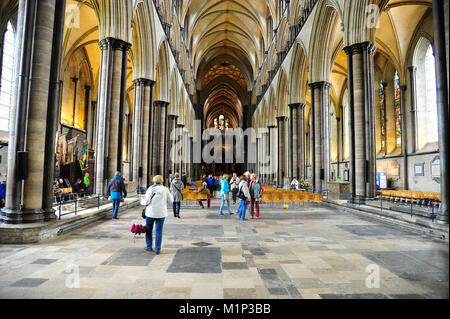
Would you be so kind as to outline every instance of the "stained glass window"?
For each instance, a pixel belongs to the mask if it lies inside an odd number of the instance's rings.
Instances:
[[[401,101],[400,80],[398,72],[399,71],[396,71],[394,77],[394,109],[395,121],[396,143],[396,148],[397,148],[401,147],[402,139],[401,113]]]
[[[385,93],[385,87],[382,81],[381,80],[379,84],[380,114],[380,122],[381,142],[381,152],[385,152],[386,142],[386,114]]]
[[[222,115],[218,116],[220,117],[214,119],[214,127],[222,131],[223,131],[228,128],[229,128],[229,120],[227,119]]]

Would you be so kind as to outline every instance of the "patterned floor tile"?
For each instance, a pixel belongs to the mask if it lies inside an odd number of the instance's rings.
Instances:
[[[213,208],[207,211],[196,208],[182,208],[182,220],[167,217],[164,227],[162,251],[160,255],[145,251],[145,235],[134,237],[128,232],[131,224],[139,214],[140,208],[122,211],[120,221],[102,220],[46,243],[23,246],[0,245],[0,298],[164,298],[289,299],[349,298],[356,299],[387,298],[391,299],[448,298],[448,243],[409,233],[395,227],[365,220],[353,215],[316,205],[306,205],[290,209],[288,214],[281,208],[262,206],[262,219],[242,222],[235,216],[218,217],[218,201],[213,199]],[[380,287],[367,286],[368,269],[374,265],[379,267]],[[79,289],[68,288],[74,275],[79,276]]]

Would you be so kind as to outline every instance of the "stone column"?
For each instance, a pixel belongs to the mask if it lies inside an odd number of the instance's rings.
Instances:
[[[312,165],[312,172],[313,176],[312,181],[312,187],[317,191],[326,190],[329,170],[329,153],[327,141],[329,140],[328,120],[329,114],[329,89],[332,85],[327,82],[317,82],[310,84],[311,92],[311,111],[312,121],[311,140],[314,145]]]
[[[298,137],[299,143],[299,160],[298,164],[299,168],[299,174],[298,178],[306,178],[306,144],[305,121],[305,114],[304,116],[305,108],[305,104],[301,103],[298,112],[299,120],[298,118],[299,126],[299,139]]]
[[[260,147],[259,143],[260,139],[258,136],[257,138],[258,134],[256,137],[256,159],[254,165],[254,172],[258,177],[259,175],[259,155]]]
[[[290,116],[291,120],[290,127],[290,140],[291,158],[290,156],[291,164],[291,168],[290,177],[301,178],[300,165],[300,158],[302,153],[301,148],[301,120],[300,122],[301,116],[301,103],[295,103],[289,105],[290,109]]]
[[[351,114],[350,119],[350,151],[351,157],[350,162],[352,199],[362,199],[376,196],[376,142],[375,127],[374,123],[375,119],[374,86],[374,63],[373,59],[376,48],[371,42],[355,44],[344,48],[348,58],[349,105]]]
[[[449,220],[450,198],[450,176],[449,172],[450,168],[449,129],[449,110],[448,81],[448,45],[446,48],[446,32],[448,32],[448,26],[445,21],[446,15],[448,20],[448,1],[440,0],[433,0],[433,7],[434,44],[434,51],[436,63],[436,80],[437,98],[438,112],[440,164],[441,173],[440,182],[442,203],[438,218],[439,223],[447,224]]]
[[[160,101],[155,101],[154,104],[155,109],[154,114],[155,118],[154,123],[154,129],[153,131],[155,135],[153,139],[154,150],[152,167],[153,175],[162,175],[165,179],[166,171],[165,173],[166,153],[166,147],[167,125],[167,108],[169,104],[168,102]]]
[[[286,116],[277,117],[278,129],[278,181],[279,185],[284,186],[284,179],[288,177],[287,174],[287,167],[288,169],[287,161],[288,141],[288,122],[289,118]]]
[[[48,197],[47,186],[53,172],[46,169],[46,156],[52,156],[46,153],[46,144],[50,148],[49,143],[54,142],[54,137],[47,142],[46,138],[49,128],[55,121],[52,115],[48,114],[49,104],[54,103],[54,97],[50,91],[50,85],[54,85],[60,78],[51,76],[51,70],[58,62],[58,55],[52,55],[54,45],[58,45],[59,35],[54,31],[55,19],[60,20],[60,16],[56,14],[57,10],[55,0],[44,0],[40,1],[30,0],[28,1],[20,1],[18,25],[17,31],[19,48],[16,52],[17,61],[15,90],[10,116],[12,124],[10,134],[10,150],[8,154],[8,180],[6,206],[2,211],[2,220],[7,223],[27,223],[42,222],[46,219],[53,219],[54,215],[51,209],[44,213],[44,209],[48,204]],[[47,123],[47,114],[51,117],[51,123]],[[58,8],[58,14],[65,9]],[[56,134],[56,124],[53,133]]]
[[[97,101],[93,101],[91,102],[92,114],[92,120],[91,131],[89,135],[89,144],[91,145],[90,149],[95,149],[96,147],[96,139],[95,137],[97,133]]]
[[[154,108],[153,101],[153,88],[156,81],[150,80],[146,80],[144,83],[144,90],[145,92],[144,97],[143,120],[142,141],[143,145],[142,152],[143,178],[142,182],[146,188],[152,183],[151,174],[153,151],[153,122],[154,116],[153,112]]]
[[[144,176],[139,176],[139,171],[143,172],[143,167],[142,163],[143,157],[143,127],[144,123],[143,118],[145,90],[144,89],[144,83],[143,79],[136,79],[133,81],[134,87],[134,99],[133,122],[133,145],[132,168],[132,181],[137,183],[137,187],[140,187],[141,183],[141,178]]]
[[[176,169],[176,155],[174,152],[175,140],[171,139],[176,137],[176,133],[177,123],[178,116],[174,115],[169,115],[168,118],[168,133],[167,137],[168,143],[168,170],[173,174],[175,173]]]
[[[409,66],[408,69],[410,77],[410,88],[411,110],[410,108],[411,116],[411,136],[413,140],[411,152],[414,153],[416,152],[417,142],[418,137],[416,132],[417,116],[417,102],[416,89],[417,91],[416,75],[417,67],[413,66]]]
[[[268,140],[268,151],[270,159],[269,163],[270,163],[268,171],[268,178],[271,184],[272,183],[273,183],[275,179],[276,174],[278,165],[278,161],[277,134],[277,127],[273,125],[274,126],[268,126],[269,133]]]
[[[408,137],[406,111],[405,99],[406,89],[406,85],[402,85],[400,86],[401,92],[401,115],[402,137],[402,145],[403,167],[403,172],[404,184],[403,188],[406,190],[410,189],[409,188],[408,175],[408,150],[407,145]]]
[[[89,145],[89,149],[93,149],[92,141],[94,125],[94,109],[93,111],[94,102],[90,100],[92,99],[91,94],[92,89],[89,85],[89,93],[86,92],[86,99],[85,101],[88,103],[86,107],[87,124],[86,125],[86,137]],[[85,86],[86,91],[88,86]]]
[[[112,177],[116,170],[121,171],[122,165],[122,147],[123,121],[125,98],[126,72],[128,51],[131,45],[124,41],[108,37],[100,41],[99,45],[101,49],[101,58],[99,82],[97,116],[97,132],[95,174],[95,193],[99,195],[106,193],[107,180]]]
[[[24,176],[20,173],[24,170],[20,168],[18,161],[20,156],[19,152],[25,152],[25,147],[26,129],[25,125],[27,120],[26,116],[29,106],[28,102],[29,90],[32,62],[33,34],[36,27],[36,20],[37,0],[31,0],[29,1],[19,1],[17,29],[17,46],[15,54],[16,59],[14,92],[10,112],[10,125],[8,155],[8,167],[7,184],[6,201],[5,206],[2,210],[2,220],[6,223],[18,224],[23,222],[21,207],[22,199],[22,187]]]
[[[271,168],[273,164],[272,165],[271,150],[270,148],[271,144],[271,130],[268,126],[268,130],[265,134],[264,148],[267,161],[265,164],[265,170],[264,168],[265,174],[265,178],[268,184],[273,182],[273,180],[271,180]]]
[[[182,170],[180,173],[180,174],[184,173],[186,174],[188,166],[188,164],[190,156],[189,141],[190,141],[189,136],[189,132],[187,131],[186,130],[183,134],[183,161]]]
[[[180,134],[179,135],[180,139],[179,143],[181,143],[180,152],[181,153],[177,154],[177,159],[176,172],[182,173],[182,167],[184,160],[184,151],[185,153],[184,144],[184,125],[182,124],[177,124],[177,128],[178,128]]]
[[[160,109],[158,105],[159,101],[153,101],[153,110],[151,113],[152,118],[151,121],[151,133],[150,137],[152,146],[151,161],[151,175],[153,176],[158,175],[157,168],[159,161],[158,162],[159,150],[159,141],[160,125],[159,116]]]
[[[193,178],[193,136],[189,137],[189,156],[188,161],[189,159],[188,168],[187,177],[189,178]]]
[[[62,83],[60,76],[64,25],[66,0],[55,1],[54,29],[53,32],[52,51],[50,73],[50,82],[47,113],[47,124],[45,142],[45,152],[44,173],[43,202],[44,220],[48,221],[56,219],[55,212],[53,208],[53,185],[56,161],[55,149],[56,141],[56,134],[58,125],[60,105],[60,98]],[[86,100],[89,101],[90,97],[90,86],[86,90]]]

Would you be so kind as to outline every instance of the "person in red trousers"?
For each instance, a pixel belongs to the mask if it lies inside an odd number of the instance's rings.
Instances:
[[[256,219],[259,219],[260,213],[259,205],[261,197],[263,190],[262,184],[261,183],[257,177],[256,174],[252,174],[251,177],[251,181],[249,187],[249,189],[251,197],[251,218],[254,219],[255,213],[256,210]]]

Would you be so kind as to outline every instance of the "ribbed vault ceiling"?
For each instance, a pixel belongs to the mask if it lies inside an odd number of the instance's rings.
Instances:
[[[270,1],[260,0],[191,0],[184,17],[188,45],[190,49],[191,62],[196,73],[197,87],[202,93],[201,100],[204,104],[204,114],[206,120],[210,112],[218,113],[217,108],[221,108],[229,114],[230,107],[238,117],[242,113],[242,104],[248,104],[248,92],[251,88],[259,66],[263,58],[263,46],[266,41],[265,33],[267,20],[270,15]],[[212,86],[212,91],[205,92],[201,91]]]

